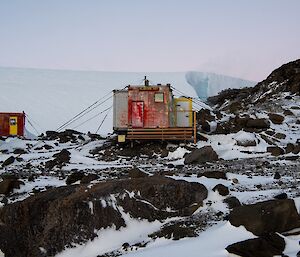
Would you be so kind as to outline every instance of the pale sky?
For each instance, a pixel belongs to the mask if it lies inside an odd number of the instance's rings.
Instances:
[[[82,70],[119,71],[188,71],[192,70],[207,71],[258,81],[263,79],[275,68],[286,62],[300,58],[300,0],[157,0],[0,0],[0,67],[25,67]]]

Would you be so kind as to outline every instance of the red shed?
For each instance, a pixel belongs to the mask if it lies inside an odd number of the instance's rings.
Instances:
[[[132,128],[163,128],[174,127],[173,97],[170,85],[159,85],[155,86],[128,86],[128,126]]]
[[[170,84],[163,85],[159,84],[155,85],[149,85],[149,81],[145,77],[145,85],[128,85],[127,89],[118,90],[114,90],[113,126],[115,131],[118,135],[119,142],[123,142],[127,139],[132,140],[140,139],[149,140],[153,139],[166,140],[192,140],[196,141],[196,125],[195,114],[192,109],[192,99],[186,97],[174,98]]]
[[[25,124],[25,113],[9,113],[3,112],[1,113],[0,114],[0,136],[24,136]]]

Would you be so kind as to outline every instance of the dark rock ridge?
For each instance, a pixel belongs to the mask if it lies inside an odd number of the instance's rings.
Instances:
[[[266,233],[284,232],[292,229],[300,227],[300,216],[297,211],[294,201],[291,199],[285,199],[283,200],[271,200],[249,205],[244,205],[239,207],[233,208],[229,215],[229,220],[232,225],[237,226],[243,225],[249,231],[253,233],[258,236],[262,235]]]
[[[131,217],[146,219],[150,221],[159,220],[174,216],[187,216],[192,214],[197,208],[203,204],[203,200],[207,197],[207,189],[201,184],[175,180],[159,176],[109,181],[97,183],[90,188],[85,185],[74,185],[50,189],[32,196],[21,202],[17,202],[6,206],[0,209],[0,248],[6,257],[29,257],[52,256],[63,250],[65,246],[70,246],[75,243],[82,243],[96,236],[95,231],[115,225],[116,229],[126,226],[122,213],[129,213]],[[40,247],[45,249],[46,253],[40,252]],[[169,207],[173,211],[167,211]]]

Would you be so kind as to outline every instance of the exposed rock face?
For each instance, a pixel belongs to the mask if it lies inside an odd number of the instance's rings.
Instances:
[[[13,156],[11,156],[5,160],[2,164],[2,167],[8,166],[9,165],[13,163],[14,163],[15,159],[15,157]]]
[[[217,154],[213,149],[211,146],[205,146],[201,148],[193,150],[191,153],[186,154],[184,162],[186,164],[199,164],[207,162],[216,161],[219,159]]]
[[[284,116],[283,116],[279,114],[274,113],[270,113],[268,114],[270,121],[271,119],[272,123],[277,124],[282,124],[284,120]]]
[[[199,173],[198,176],[199,177],[204,176],[208,178],[223,179],[227,179],[226,174],[225,172],[219,171],[205,171],[203,173]]]
[[[135,167],[135,168],[129,170],[129,177],[134,178],[141,178],[146,177],[149,175],[147,174],[139,169],[140,168]]]
[[[46,131],[46,135],[41,138],[43,139],[50,140],[54,140],[58,139],[60,143],[73,142],[77,141],[78,137],[79,137],[83,134],[82,133],[74,130],[68,129],[66,130],[61,132],[51,131]]]
[[[54,160],[47,161],[45,164],[45,168],[50,170],[56,166],[56,167],[60,168],[64,165],[69,162],[71,157],[70,156],[70,152],[68,150],[64,149],[62,151],[58,153],[53,155],[54,159]]]
[[[213,189],[213,191],[218,191],[218,192],[221,196],[225,196],[229,194],[229,189],[225,186],[222,184],[217,184]]]
[[[257,238],[247,240],[236,243],[233,244],[226,247],[226,250],[230,253],[245,257],[265,257],[282,256],[282,254],[285,248],[285,243],[284,239],[277,234],[273,233]]]
[[[279,156],[285,153],[283,149],[277,146],[269,146],[271,147],[267,147],[267,152],[269,152],[274,156]]]
[[[22,185],[25,183],[19,180],[15,177],[11,176],[11,177],[4,178],[2,182],[0,182],[0,194],[8,195],[13,192],[14,189],[19,189],[21,184]]]
[[[145,178],[132,179],[109,181],[96,184],[89,188],[84,185],[75,185],[52,189],[32,196],[21,202],[17,202],[6,206],[0,209],[0,249],[4,252],[6,257],[32,257],[53,256],[58,252],[62,251],[65,246],[69,246],[73,243],[80,243],[96,237],[95,231],[115,225],[116,229],[127,225],[121,213],[129,213],[131,217],[147,219],[151,221],[156,219],[161,220],[171,216],[189,215],[194,211],[194,207],[202,205],[203,200],[207,197],[207,189],[201,184],[175,180],[159,176],[153,176]],[[39,247],[46,249],[46,254],[41,252]],[[168,207],[172,209],[172,212],[167,211]]]
[[[227,204],[229,209],[235,208],[236,207],[241,206],[241,204],[239,200],[237,200],[239,199],[233,196],[229,196],[231,197],[227,197],[226,200],[225,198],[223,202]]]
[[[254,204],[237,207],[232,210],[229,216],[229,220],[232,225],[237,226],[243,225],[249,231],[250,231],[256,235],[262,235],[266,233],[278,232],[282,232],[290,230],[295,228],[300,227],[300,217],[298,213],[293,200],[289,199],[283,200],[271,200]]]
[[[78,181],[82,180],[85,175],[84,172],[78,171],[76,172],[74,172],[70,174],[66,180],[66,184],[69,185],[70,185]]]
[[[256,119],[251,119],[253,118],[249,119],[248,119],[246,123],[246,127],[248,128],[263,129],[268,129],[270,126],[270,122],[266,119],[262,118]]]

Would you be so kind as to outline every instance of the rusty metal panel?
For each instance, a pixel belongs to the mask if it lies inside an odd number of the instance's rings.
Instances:
[[[134,117],[131,111],[133,102],[142,101],[143,103],[143,128],[166,128],[170,126],[169,113],[170,112],[169,107],[169,101],[170,87],[166,86],[144,87],[130,86],[128,90],[128,106],[129,113],[128,111],[129,128],[134,126],[133,122],[136,117]]]
[[[115,90],[113,96],[113,126],[114,130],[124,130],[128,128],[128,91],[126,90]]]

